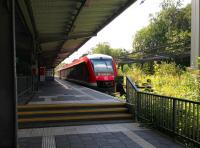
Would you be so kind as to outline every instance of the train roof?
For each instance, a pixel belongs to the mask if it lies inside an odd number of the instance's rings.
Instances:
[[[108,55],[102,54],[94,54],[90,55],[85,56],[89,59],[112,59],[112,57]]]
[[[102,54],[91,54],[93,55],[89,55],[79,58],[80,59],[75,59],[75,60],[68,64],[66,64],[60,69],[59,70],[59,71],[70,67],[76,65],[85,61],[88,59],[90,60],[93,59],[112,59],[112,57],[108,55]]]

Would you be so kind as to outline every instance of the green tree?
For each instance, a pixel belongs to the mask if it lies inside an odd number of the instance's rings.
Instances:
[[[109,44],[105,42],[104,43],[100,43],[95,47],[92,49],[92,53],[95,54],[95,53],[98,54],[96,53],[100,54],[104,54],[112,56],[113,58],[117,58],[121,56],[126,54],[128,52],[125,50],[121,49],[117,49],[111,48]]]
[[[144,53],[156,53],[161,51],[174,52],[179,52],[185,50],[185,47],[189,47],[190,45],[191,31],[191,5],[187,5],[186,7],[182,8],[180,7],[182,3],[181,2],[180,0],[175,1],[173,0],[165,0],[161,3],[162,9],[156,16],[155,16],[151,18],[150,24],[137,32],[133,41],[133,50],[136,51],[144,51]]]
[[[95,47],[92,49],[92,53],[99,53],[104,54],[111,55],[111,51],[112,53],[111,49],[112,50],[109,44],[105,42],[104,43],[100,43]]]

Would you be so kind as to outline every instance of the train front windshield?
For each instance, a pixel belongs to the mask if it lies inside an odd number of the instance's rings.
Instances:
[[[93,67],[96,75],[103,74],[107,75],[112,74],[113,74],[114,70],[113,69],[113,64],[111,59],[92,59]]]

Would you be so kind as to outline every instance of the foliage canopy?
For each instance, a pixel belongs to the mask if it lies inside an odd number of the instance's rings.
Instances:
[[[128,52],[124,49],[117,48],[119,49],[117,49],[111,48],[109,44],[105,42],[104,43],[100,43],[95,47],[92,49],[92,52],[93,54],[98,53],[109,55],[113,57],[114,58],[118,58],[123,55],[127,53]]]
[[[181,1],[164,0],[161,4],[162,10],[150,19],[150,24],[137,32],[133,41],[133,50],[136,51],[143,51],[146,53],[169,52],[173,53],[174,52],[183,52],[185,49],[185,47],[190,47],[191,29],[191,6],[190,4],[183,8],[181,8]]]

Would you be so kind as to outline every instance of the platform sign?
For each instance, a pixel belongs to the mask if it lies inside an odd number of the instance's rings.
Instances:
[[[45,81],[45,67],[40,67],[39,73],[40,79],[40,81]]]

